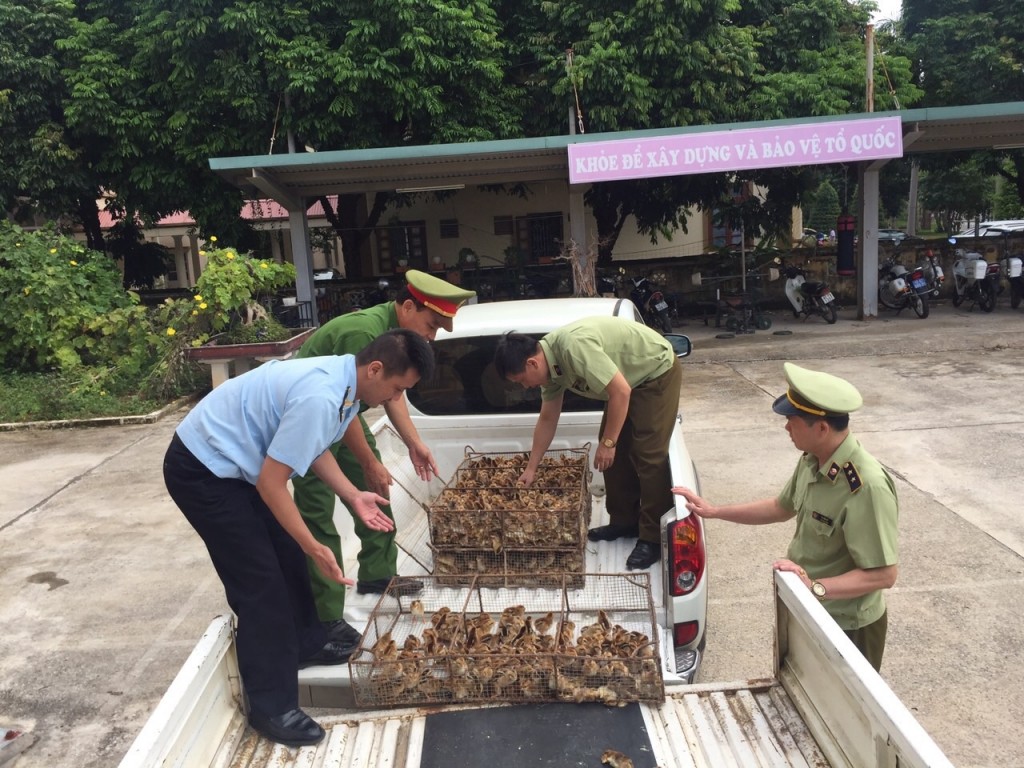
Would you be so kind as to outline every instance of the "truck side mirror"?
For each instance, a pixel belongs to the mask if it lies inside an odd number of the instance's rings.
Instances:
[[[665,334],[665,338],[669,341],[677,358],[682,358],[688,356],[692,350],[692,343],[688,336],[680,334]]]

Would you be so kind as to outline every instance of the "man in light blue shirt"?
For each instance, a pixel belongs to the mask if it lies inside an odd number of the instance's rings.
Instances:
[[[318,357],[265,364],[212,390],[180,423],[164,459],[164,475],[169,494],[203,540],[237,619],[237,645],[239,666],[249,708],[249,722],[261,735],[292,747],[321,741],[325,731],[298,707],[297,669],[309,665],[344,663],[356,646],[329,640],[316,611],[306,565],[307,554],[327,578],[349,585],[331,549],[317,542],[304,523],[288,488],[289,479],[312,469],[370,529],[387,531],[394,525],[379,507],[388,501],[374,492],[358,490],[345,476],[327,449],[337,442],[359,410],[360,401],[372,407],[399,398],[422,377],[432,375],[434,360],[428,342],[410,330],[396,329],[378,337],[356,355]]]

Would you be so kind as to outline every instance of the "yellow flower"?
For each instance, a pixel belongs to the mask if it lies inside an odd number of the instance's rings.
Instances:
[[[51,254],[56,254],[57,252],[57,248],[51,248],[50,251]]]
[[[206,251],[201,249],[199,252],[200,257],[201,256],[205,256],[206,255]]]
[[[198,302],[199,302],[203,301],[203,297],[201,295],[197,294],[195,295],[194,296],[194,300]]]
[[[28,296],[31,292],[31,288],[30,287],[26,287],[23,289],[24,295]]]
[[[208,306],[209,305],[205,302],[201,302],[203,303],[200,303],[199,308],[205,310]]]
[[[261,262],[260,264],[260,268],[263,269],[267,269],[269,268],[267,263],[265,262]]]
[[[106,394],[107,394],[105,390],[101,390],[99,394],[101,395],[99,396],[106,396]]]
[[[218,238],[215,236],[211,236],[210,238],[211,242],[217,242]]]
[[[169,336],[173,336],[176,334],[176,330],[172,327],[168,327],[166,333]]]
[[[192,316],[196,316],[199,314],[198,310],[192,310],[191,314]]]
[[[69,264],[73,266],[77,266],[78,265],[77,261],[73,260],[71,260],[70,259]]]
[[[226,253],[226,257],[228,260],[232,260],[235,258],[235,254],[230,251]]]

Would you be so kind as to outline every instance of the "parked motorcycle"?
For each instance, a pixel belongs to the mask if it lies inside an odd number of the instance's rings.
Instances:
[[[792,264],[786,264],[776,257],[775,263],[779,265],[786,280],[784,291],[791,304],[794,317],[821,315],[829,325],[837,322],[837,309],[834,296],[827,283],[820,281],[807,281],[807,271]]]
[[[944,272],[939,257],[937,257],[932,249],[928,249],[925,254],[924,263],[918,265],[923,272],[926,283],[928,293],[932,299],[938,298],[944,283]]]
[[[640,312],[645,324],[665,334],[672,333],[672,325],[669,310],[669,306],[662,291],[646,276],[634,276],[629,279],[632,285],[630,293],[630,298]]]
[[[970,300],[979,306],[986,312],[992,312],[995,306],[999,280],[1000,268],[998,263],[990,264],[978,253],[959,248],[955,252],[955,259],[953,267],[954,285],[952,304],[958,308],[965,300]],[[951,237],[949,242],[955,245],[956,239]]]
[[[929,290],[922,267],[916,267],[909,271],[895,260],[895,256],[889,256],[879,267],[878,287],[880,303],[886,307],[900,312],[907,307],[912,307],[919,318],[926,318],[930,312],[927,297]]]
[[[1010,288],[1010,303],[1012,308],[1018,308],[1024,295],[1024,259],[1019,255],[1016,256],[1006,255],[1000,262],[1002,274],[1008,281]]]

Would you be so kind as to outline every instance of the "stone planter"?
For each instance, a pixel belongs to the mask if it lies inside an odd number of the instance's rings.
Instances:
[[[218,337],[213,338],[203,346],[184,350],[185,358],[210,365],[212,386],[215,387],[227,380],[233,374],[237,376],[251,369],[255,363],[276,359],[281,360],[291,358],[313,332],[316,328],[298,328],[292,337],[280,341],[237,344],[224,344],[218,342]]]

